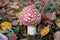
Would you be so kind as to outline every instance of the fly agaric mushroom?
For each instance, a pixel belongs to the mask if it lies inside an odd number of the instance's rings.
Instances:
[[[38,9],[37,9],[33,6],[28,6],[26,7],[22,10],[22,11],[19,16],[19,19],[21,23],[28,26],[27,29],[28,30],[27,34],[32,35],[36,34],[36,25],[40,22],[41,16],[39,13]]]

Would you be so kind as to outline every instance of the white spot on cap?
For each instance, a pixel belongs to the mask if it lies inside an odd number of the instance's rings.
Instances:
[[[30,16],[33,17],[33,15]]]
[[[36,13],[35,11],[34,13]]]
[[[28,18],[29,21],[31,18]]]
[[[26,18],[25,21],[28,21]]]
[[[31,16],[30,12],[28,15],[29,16]]]

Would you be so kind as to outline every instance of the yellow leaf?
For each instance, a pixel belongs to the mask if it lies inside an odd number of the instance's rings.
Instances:
[[[19,17],[19,13],[16,13],[16,17],[18,18]]]
[[[43,36],[47,35],[48,34],[50,30],[49,27],[46,26],[46,27],[40,29],[40,35]]]
[[[60,19],[57,19],[56,22],[57,27],[60,27]]]
[[[15,6],[11,5],[9,6],[14,9],[19,9],[19,6]]]
[[[2,24],[1,22],[1,27],[2,29],[11,28],[12,27],[11,23],[7,22],[3,22]]]

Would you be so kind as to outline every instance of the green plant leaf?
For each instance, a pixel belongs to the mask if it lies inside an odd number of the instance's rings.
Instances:
[[[49,5],[48,3],[45,7],[46,12],[47,11],[51,9],[52,5],[50,2]]]

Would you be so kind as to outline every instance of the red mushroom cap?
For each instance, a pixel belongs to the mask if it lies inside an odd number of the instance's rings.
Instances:
[[[19,17],[20,22],[25,25],[34,25],[39,23],[41,18],[41,16],[38,10],[39,9],[37,9],[33,6],[28,6],[24,8],[20,14]]]

